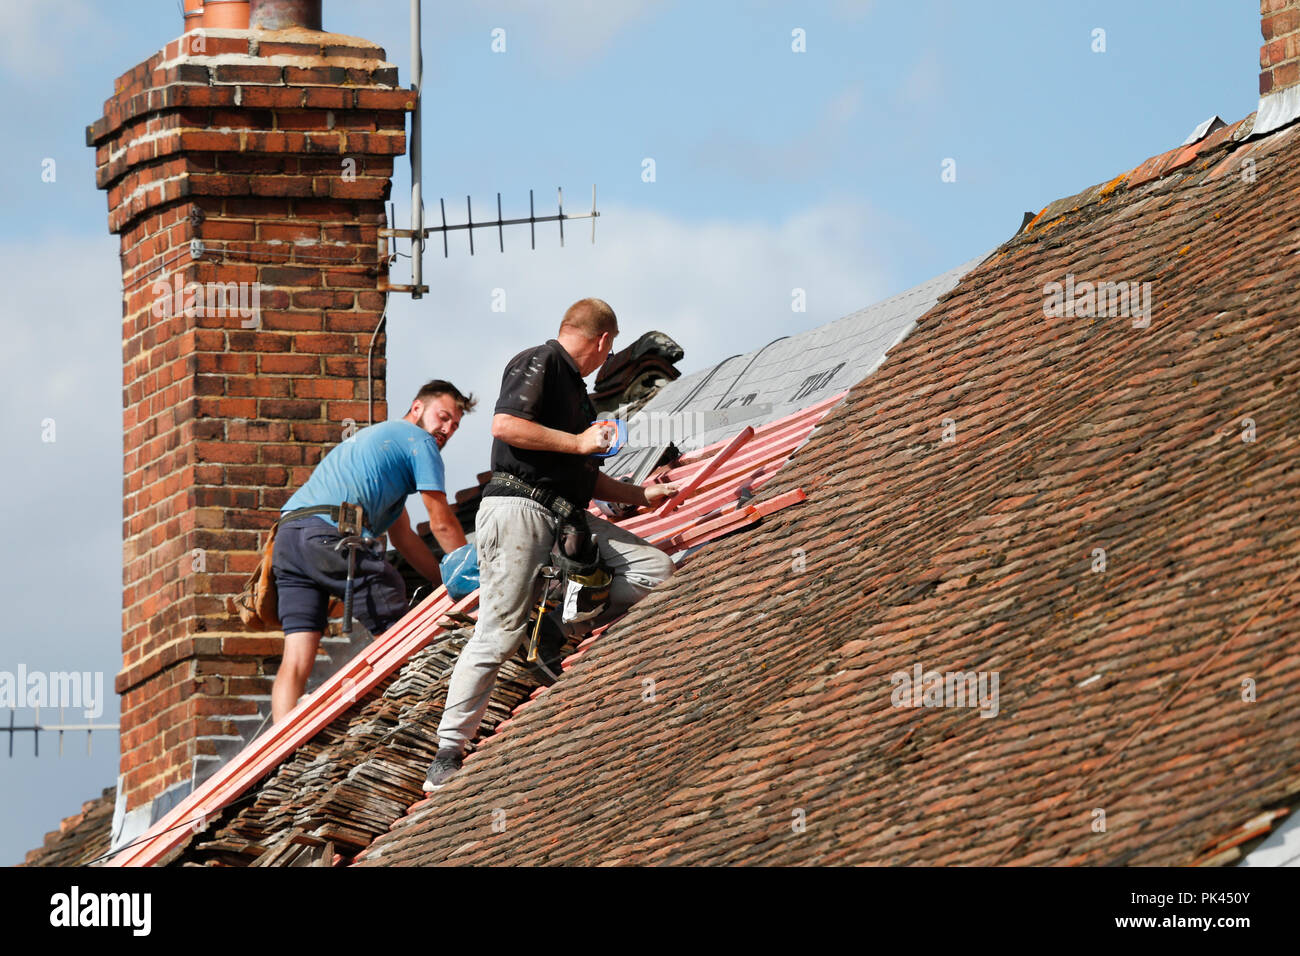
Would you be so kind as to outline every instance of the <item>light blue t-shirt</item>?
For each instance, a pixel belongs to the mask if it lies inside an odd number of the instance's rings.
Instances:
[[[399,517],[407,496],[417,491],[445,492],[445,471],[436,440],[421,428],[404,420],[394,420],[363,428],[328,452],[302,487],[283,506],[281,514],[297,509],[325,505],[337,506],[345,501],[363,505],[369,524],[366,531],[375,536],[385,533]],[[328,516],[322,516],[328,522],[335,524]]]

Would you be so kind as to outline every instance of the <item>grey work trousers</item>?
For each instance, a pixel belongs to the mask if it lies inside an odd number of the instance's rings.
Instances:
[[[500,668],[530,635],[530,617],[540,598],[542,583],[537,570],[549,561],[557,520],[550,510],[530,498],[495,495],[482,500],[476,519],[476,538],[480,571],[480,602],[476,629],[457,660],[449,685],[448,697],[438,730],[439,747],[463,750],[477,733]],[[673,573],[674,567],[669,557],[655,546],[601,518],[587,514],[588,525],[613,576],[608,607],[599,617],[572,626],[571,636],[594,629],[615,618]]]

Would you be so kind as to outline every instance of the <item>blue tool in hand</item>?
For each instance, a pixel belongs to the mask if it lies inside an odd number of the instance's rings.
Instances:
[[[608,458],[617,454],[627,444],[627,426],[626,421],[619,419],[595,420],[592,425],[602,425],[614,433],[611,444],[605,451],[596,453],[592,457]]]

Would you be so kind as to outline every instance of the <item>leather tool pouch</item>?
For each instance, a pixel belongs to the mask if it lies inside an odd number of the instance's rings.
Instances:
[[[562,619],[566,624],[590,620],[604,611],[608,605],[612,575],[610,569],[602,558],[594,536],[590,532],[583,515],[579,513],[558,525],[554,561],[564,577],[562,608]]]
[[[274,543],[279,524],[278,520],[271,529],[258,566],[250,575],[241,592],[234,600],[235,606],[241,620],[247,629],[255,631],[277,630],[282,626],[278,616],[278,595],[272,570]]]

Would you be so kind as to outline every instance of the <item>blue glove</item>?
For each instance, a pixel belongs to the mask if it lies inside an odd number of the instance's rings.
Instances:
[[[455,600],[459,601],[478,589],[480,581],[479,576],[478,555],[476,547],[472,542],[467,544],[444,556],[440,564],[440,570],[443,582],[448,594]]]

